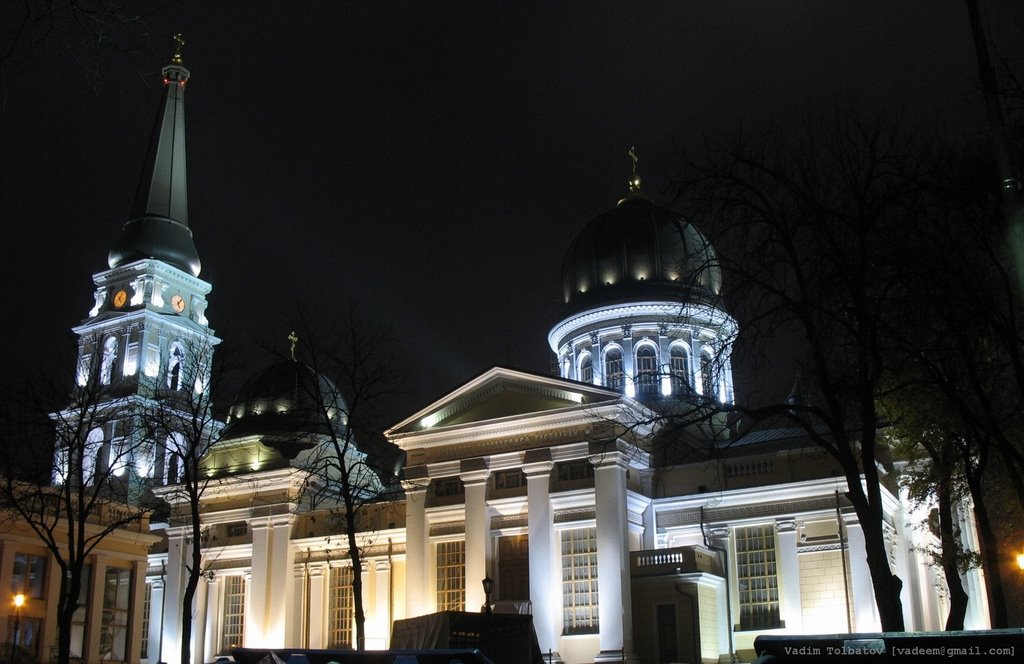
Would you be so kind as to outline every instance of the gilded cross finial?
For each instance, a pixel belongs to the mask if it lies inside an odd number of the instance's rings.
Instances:
[[[632,162],[632,174],[629,180],[629,188],[631,192],[639,192],[641,181],[638,171],[638,162],[639,160],[636,154],[635,146],[631,146],[628,151],[628,154]]]
[[[178,65],[184,64],[181,54],[182,47],[186,44],[181,33],[176,33],[173,38],[177,43],[176,49],[172,59],[172,63]]]
[[[297,343],[299,339],[296,334],[295,331],[291,331],[287,338],[291,343],[290,349],[290,353],[292,361],[296,361],[295,352]]]

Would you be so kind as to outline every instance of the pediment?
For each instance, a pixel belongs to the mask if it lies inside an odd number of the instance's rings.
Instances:
[[[621,397],[617,392],[573,381],[503,368],[495,367],[466,383],[398,424],[386,433],[392,436],[519,417],[536,416],[548,412],[615,401]]]

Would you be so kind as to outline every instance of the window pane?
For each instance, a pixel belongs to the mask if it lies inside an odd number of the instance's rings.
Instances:
[[[598,632],[598,597],[596,528],[580,528],[561,531],[562,557],[563,621],[563,634],[589,634]]]

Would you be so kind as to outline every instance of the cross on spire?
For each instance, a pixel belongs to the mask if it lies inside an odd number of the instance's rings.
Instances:
[[[632,162],[632,174],[629,180],[629,190],[634,193],[639,191],[641,182],[641,179],[638,172],[638,155],[637,157],[635,146],[631,146],[628,150],[628,154]]]

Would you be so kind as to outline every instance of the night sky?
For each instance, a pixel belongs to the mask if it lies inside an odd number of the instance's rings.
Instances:
[[[106,256],[129,212],[158,103],[159,69],[173,52],[172,33],[185,33],[184,63],[193,73],[186,94],[190,219],[205,279],[213,284],[208,315],[215,332],[242,349],[251,374],[266,363],[255,342],[273,341],[286,350],[287,314],[298,303],[327,320],[358,304],[362,319],[390,327],[411,376],[408,393],[394,402],[394,421],[496,363],[548,373],[547,331],[559,318],[560,258],[586,223],[625,195],[630,163],[625,151],[636,144],[646,194],[667,202],[682,150],[699,151],[702,140],[773,121],[784,125],[837,102],[888,108],[955,134],[980,132],[983,113],[975,88],[975,62],[964,0],[805,1],[621,3],[507,2],[212,2],[175,1],[144,17],[154,36],[148,50],[126,57],[109,52],[85,65],[99,67],[95,90],[73,56],[40,57],[28,71],[7,67],[6,106],[0,113],[0,210],[4,278],[3,381],[37,370],[71,372],[75,347],[71,329],[92,307],[92,274],[106,268]],[[1018,63],[1024,49],[1024,1],[981,1],[995,44]],[[0,12],[0,32],[9,35],[13,2]]]

